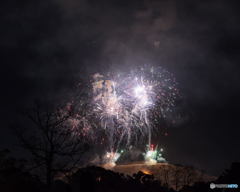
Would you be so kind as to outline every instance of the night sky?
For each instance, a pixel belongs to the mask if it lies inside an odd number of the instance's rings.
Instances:
[[[159,142],[164,149],[164,156],[169,163],[174,163],[193,165],[200,169],[204,169],[208,174],[218,176],[235,161],[240,161],[240,145],[239,106],[240,80],[239,76],[240,54],[240,5],[239,1],[205,0],[197,1],[189,0],[175,1],[167,0],[161,1],[141,0],[135,1],[123,0],[119,1],[71,0],[52,0],[44,1],[22,0],[6,0],[0,2],[0,49],[1,55],[0,86],[1,92],[0,149],[7,148],[11,149],[12,154],[20,157],[25,153],[12,145],[17,141],[10,133],[9,124],[21,119],[16,110],[20,107],[31,107],[34,103],[34,99],[47,100],[58,100],[69,95],[77,83],[93,74],[107,69],[128,71],[136,67],[146,64],[163,67],[172,73],[177,80],[182,98],[179,105],[182,119],[175,125],[167,128],[168,136],[159,136]]]

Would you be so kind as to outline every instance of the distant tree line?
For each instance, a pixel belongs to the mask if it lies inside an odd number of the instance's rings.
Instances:
[[[142,172],[134,173],[132,176],[114,172],[110,170],[105,170],[104,168],[95,166],[89,166],[77,169],[76,171],[69,174],[62,178],[62,180],[54,180],[49,190],[47,183],[41,180],[37,175],[24,170],[27,161],[23,159],[16,159],[12,157],[9,157],[9,150],[5,149],[0,151],[0,191],[3,192],[77,192],[150,192],[173,192],[177,191],[182,192],[202,192],[213,191],[210,187],[210,183],[221,184],[236,184],[240,185],[240,163],[236,162],[232,163],[231,168],[226,170],[216,181],[205,182],[199,178],[196,182],[191,182],[186,177],[193,175],[183,173],[179,176],[179,169],[185,170],[187,172],[193,172],[185,169],[189,169],[188,166],[173,166],[171,171],[175,174],[172,180],[166,177],[170,172],[167,167],[163,166],[155,172],[159,174],[156,178],[154,175],[149,175]],[[225,192],[235,191],[239,191],[239,189],[226,189]],[[174,189],[169,187],[168,183],[174,183]],[[214,189],[214,191],[222,191],[222,189]],[[166,176],[162,175],[163,172]],[[156,179],[160,177],[160,180]]]

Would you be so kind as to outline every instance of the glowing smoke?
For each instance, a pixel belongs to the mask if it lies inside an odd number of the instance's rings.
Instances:
[[[120,154],[118,153],[111,152],[109,153],[108,151],[104,157],[104,163],[103,167],[106,169],[111,169],[116,165],[115,163],[118,159],[120,156]]]
[[[159,153],[163,151],[163,149],[160,149],[160,151],[156,150],[158,149],[158,146],[155,147],[155,150],[153,150],[153,145],[151,145],[151,150],[148,149],[150,149],[148,146],[147,151],[145,157],[145,164],[148,165],[154,165],[158,162],[165,163],[167,163],[165,159],[166,158],[163,158],[161,153]]]

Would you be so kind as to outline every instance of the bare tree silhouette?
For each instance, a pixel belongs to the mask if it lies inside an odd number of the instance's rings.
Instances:
[[[181,183],[183,172],[183,166],[179,164],[176,164],[176,165],[172,167],[171,174],[173,179],[172,180],[173,185],[175,186],[175,189],[177,192]]]
[[[21,112],[29,120],[32,122],[30,133],[28,129],[20,124],[14,125],[16,126],[11,126],[13,133],[19,140],[18,145],[29,151],[33,157],[33,166],[27,171],[41,167],[45,169],[45,177],[47,184],[48,189],[50,189],[53,179],[58,173],[62,173],[66,174],[72,171],[80,161],[80,160],[84,153],[92,147],[89,143],[87,139],[82,136],[78,135],[78,126],[73,117],[73,110],[69,107],[65,107],[58,105],[57,107],[52,105],[48,103],[42,103],[36,100],[34,109],[22,109]]]
[[[184,186],[190,186],[188,185],[193,184],[196,180],[197,182],[197,169],[192,166],[187,166],[187,165],[183,167],[182,170],[182,176],[181,185]],[[201,172],[199,179],[199,181],[202,177],[203,172],[202,174]]]
[[[172,165],[162,165],[154,174],[156,178],[157,179],[168,189],[169,187],[171,175],[173,167]]]

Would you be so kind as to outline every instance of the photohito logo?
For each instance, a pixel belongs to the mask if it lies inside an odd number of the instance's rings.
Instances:
[[[211,183],[210,186],[211,189],[218,188],[238,188],[238,185],[236,184],[217,184]]]

